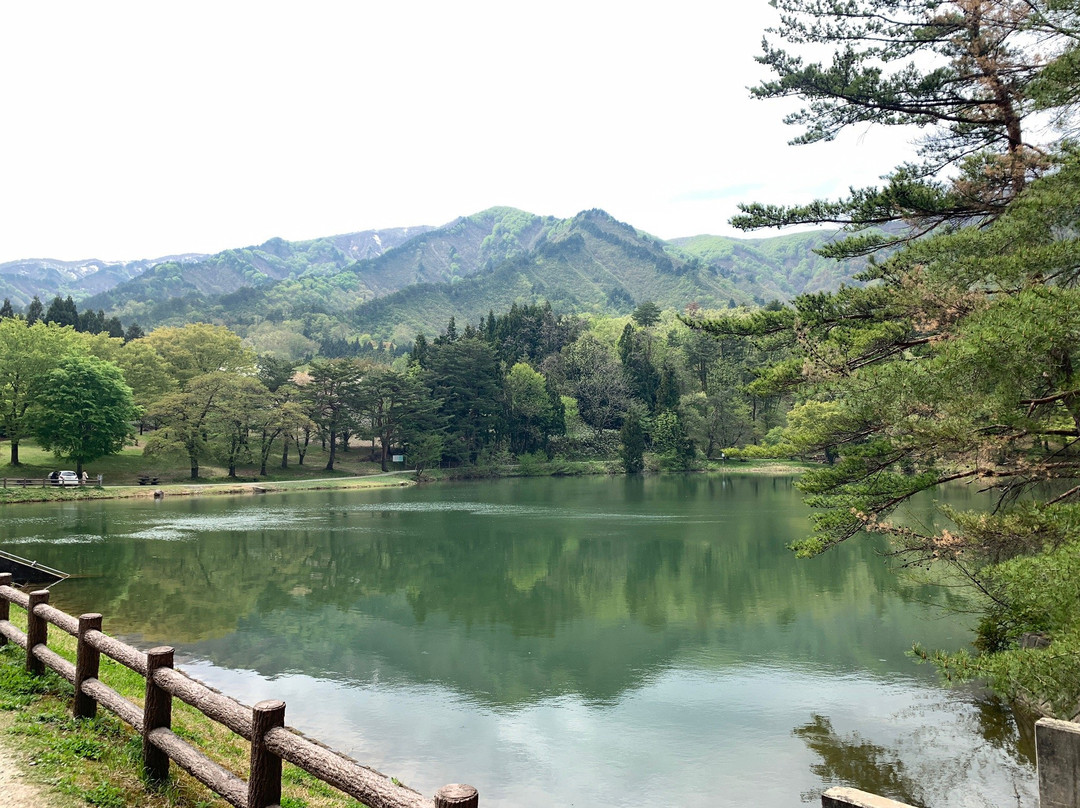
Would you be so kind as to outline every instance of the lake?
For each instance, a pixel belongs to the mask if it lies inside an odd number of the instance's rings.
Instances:
[[[429,795],[446,782],[467,782],[479,788],[482,806],[792,806],[813,801],[831,785],[848,785],[935,807],[1034,804],[1036,792],[1030,718],[1018,723],[1010,709],[979,689],[942,687],[935,670],[906,656],[912,643],[957,650],[973,637],[959,593],[890,568],[879,537],[856,539],[814,560],[796,560],[785,545],[809,532],[808,513],[789,477],[691,476],[512,479],[391,489],[5,507],[0,547],[80,576],[55,586],[52,603],[72,614],[100,610],[105,631],[145,648],[173,644],[179,668],[247,703],[277,697],[287,701],[286,722]],[[907,517],[925,522],[935,518],[928,500]],[[955,504],[970,505],[967,489],[953,489]]]

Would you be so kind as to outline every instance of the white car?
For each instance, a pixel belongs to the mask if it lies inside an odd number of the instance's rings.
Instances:
[[[80,480],[75,471],[63,470],[59,472],[57,484],[63,486],[80,486]]]

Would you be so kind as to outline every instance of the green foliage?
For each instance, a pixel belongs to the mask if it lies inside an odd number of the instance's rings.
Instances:
[[[549,388],[543,376],[527,364],[520,361],[511,368],[504,381],[504,394],[506,398],[506,415],[504,421],[504,429],[512,452],[516,454],[535,452],[545,446],[549,435],[565,433],[565,425],[562,421],[560,409],[561,403]]]
[[[1075,4],[1013,2],[956,4],[879,1],[777,0],[782,22],[773,33],[794,44],[822,44],[833,49],[832,65],[811,64],[767,42],[762,59],[777,75],[754,92],[761,97],[800,96],[808,105],[787,120],[807,127],[796,143],[830,139],[846,126],[862,122],[922,125],[921,164],[899,166],[882,189],[853,190],[847,199],[796,207],[746,206],[742,227],[831,220],[859,229],[903,221],[913,229],[867,234],[827,250],[834,255],[868,252],[903,242],[905,247],[869,264],[861,277],[869,286],[801,296],[787,309],[734,313],[697,326],[721,339],[744,338],[776,359],[747,389],[765,395],[788,391],[801,399],[759,452],[826,460],[798,482],[816,513],[813,535],[794,547],[800,555],[814,555],[864,530],[888,534],[895,554],[910,564],[942,563],[986,600],[976,655],[918,652],[953,678],[983,677],[999,688],[1071,716],[1080,704],[1076,574],[1080,419],[1080,238],[1080,155],[1061,141],[1034,148],[1025,140],[1024,122],[1037,108],[1075,102],[1078,84],[1059,69],[1074,58],[1080,21]],[[993,514],[949,512],[950,529],[916,528],[890,521],[891,513],[915,494],[963,479],[994,493]],[[936,176],[947,165],[955,169],[946,181]]]
[[[833,256],[867,254],[926,233],[944,224],[959,226],[998,217],[1031,179],[1047,171],[1047,145],[1035,149],[1025,138],[1024,124],[1038,106],[1027,89],[1050,64],[1058,74],[1061,67],[1046,55],[1058,51],[1067,62],[1075,48],[1076,12],[1049,1],[955,4],[884,0],[777,0],[781,23],[769,33],[790,43],[824,45],[832,50],[832,64],[809,63],[766,38],[759,61],[776,75],[751,91],[758,98],[800,97],[807,105],[784,120],[805,129],[792,143],[810,143],[835,138],[842,129],[870,122],[887,125],[914,125],[928,130],[919,142],[920,163],[901,165],[887,178],[885,188],[853,189],[847,199],[789,207],[755,204],[742,206],[743,214],[732,221],[739,227],[754,228],[801,223],[841,223],[856,231],[895,222],[914,227],[910,233],[859,236],[828,249]],[[1040,106],[1071,104],[1077,98],[1075,82],[1047,80],[1055,89],[1038,94]],[[958,169],[949,182],[934,177],[946,167]]]
[[[620,457],[626,474],[640,473],[644,469],[645,433],[639,417],[628,417],[624,422],[620,432]]]
[[[491,347],[478,338],[462,338],[455,341],[431,346],[424,375],[425,382],[435,398],[441,401],[438,414],[447,422],[445,454],[448,458],[460,462],[476,463],[482,450],[494,441],[502,420],[503,380],[497,359]]]
[[[660,456],[661,463],[664,468],[671,470],[685,471],[691,467],[696,453],[695,447],[684,426],[683,420],[677,412],[666,410],[658,414],[654,419],[651,432],[653,446]]]
[[[106,455],[119,453],[132,434],[132,422],[140,415],[129,389],[118,366],[93,357],[71,356],[62,359],[41,386],[38,403],[34,410],[35,433],[42,447],[53,451],[57,457],[70,458],[76,465],[76,472],[81,474],[84,465]]]
[[[1003,693],[1049,708],[1060,716],[1071,717],[1080,705],[1080,612],[1075,608],[1080,595],[1080,541],[1073,525],[1067,544],[1047,552],[1014,558],[983,570],[982,583],[989,597],[989,604],[979,626],[978,655],[967,652],[927,652],[919,647],[914,650],[919,658],[934,662],[948,679],[956,681],[986,680]],[[1071,506],[1068,518],[1075,521],[1077,506]]]
[[[38,402],[50,373],[66,355],[82,352],[79,338],[71,328],[62,328],[54,324],[45,324],[39,321],[32,324],[19,318],[0,319],[0,423],[10,444],[11,465],[19,465],[19,443],[31,430],[32,423],[29,417],[30,407]]]

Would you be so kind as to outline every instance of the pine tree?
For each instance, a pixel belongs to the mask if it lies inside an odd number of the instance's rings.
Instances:
[[[848,198],[788,207],[762,204],[745,204],[733,223],[745,229],[805,223],[837,223],[856,231],[904,221],[912,230],[901,235],[872,231],[831,245],[821,252],[839,257],[868,253],[922,235],[944,224],[964,224],[995,219],[1032,179],[1052,169],[1051,145],[1030,142],[1024,126],[1040,106],[1072,104],[1077,95],[1061,92],[1060,82],[1044,90],[1041,103],[1028,92],[1028,86],[1075,47],[1077,31],[1075,10],[1053,0],[775,0],[782,21],[769,33],[793,45],[823,45],[833,49],[831,64],[810,63],[766,39],[758,61],[772,69],[776,77],[751,90],[755,98],[798,97],[807,104],[784,121],[804,128],[793,144],[832,140],[846,127],[868,124],[913,125],[923,129],[917,161],[903,164],[887,177],[885,186],[852,190]],[[945,180],[939,178],[946,169],[954,172]]]

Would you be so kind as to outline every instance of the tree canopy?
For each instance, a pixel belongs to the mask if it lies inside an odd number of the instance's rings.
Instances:
[[[61,359],[43,382],[39,401],[48,402],[48,406],[38,406],[34,411],[35,433],[41,446],[59,457],[70,458],[75,464],[77,473],[82,474],[84,464],[121,450],[132,433],[132,423],[139,414],[130,391],[118,366],[91,356],[70,355]]]

